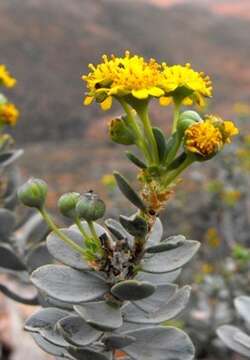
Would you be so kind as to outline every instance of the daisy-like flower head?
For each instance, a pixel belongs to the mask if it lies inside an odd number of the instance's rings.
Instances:
[[[11,88],[15,86],[16,82],[16,79],[10,75],[10,74],[7,69],[5,65],[1,65],[0,63],[0,85],[6,86],[7,88]]]
[[[119,65],[119,59],[112,56],[110,60],[105,54],[102,58],[103,62],[95,67],[93,64],[89,64],[90,71],[88,75],[83,75],[82,79],[86,82],[87,90],[86,96],[84,100],[84,105],[89,105],[95,100],[100,103],[102,108],[105,110],[111,107],[112,101],[109,96],[110,92],[110,89],[115,77],[115,74]]]
[[[161,97],[160,100],[161,105],[167,105],[173,101],[181,102],[185,105],[192,105],[194,102],[200,106],[204,106],[205,102],[204,98],[212,96],[212,84],[209,77],[202,72],[197,72],[192,69],[190,64],[186,64],[185,66],[180,65],[168,66],[164,63],[162,65],[163,69],[162,74],[163,74],[162,87],[165,92],[165,96]]]
[[[195,123],[186,129],[185,134],[184,142],[186,150],[193,153],[200,155],[206,159],[208,159],[215,155],[225,144],[231,142],[231,138],[239,133],[237,128],[232,121],[225,121],[221,118],[217,116],[213,115],[207,115],[203,121]]]
[[[221,132],[210,120],[206,120],[201,122],[196,123],[187,128],[185,132],[185,138],[184,142],[186,150],[190,152],[201,156],[206,159],[208,159],[213,156],[222,148],[223,144],[223,138]]]
[[[149,98],[150,96],[157,97],[164,95],[164,91],[160,88],[161,78],[160,66],[153,58],[146,62],[144,58],[137,55],[132,55],[127,51],[123,57],[119,57],[111,56],[110,60],[107,56],[103,56],[103,63],[96,66],[90,65],[91,72],[87,76],[83,76],[83,80],[87,81],[87,86],[88,92],[84,102],[87,106],[95,99],[99,102],[104,110],[109,109],[112,104],[112,97],[123,97],[128,95],[132,95],[135,98],[140,100]]]
[[[6,125],[15,126],[17,122],[19,115],[19,111],[14,104],[10,103],[5,103],[0,105],[0,123]]]

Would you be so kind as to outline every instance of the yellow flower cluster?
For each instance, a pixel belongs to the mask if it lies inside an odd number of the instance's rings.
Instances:
[[[212,115],[208,115],[203,121],[195,123],[186,129],[185,134],[185,146],[188,151],[203,156],[201,157],[207,158],[211,157],[217,153],[223,146],[225,144],[231,142],[231,138],[239,133],[237,128],[232,121],[224,121],[220,118]]]
[[[163,63],[163,86],[166,96],[162,97],[160,101],[162,105],[167,105],[175,99],[180,101],[187,105],[192,105],[194,102],[201,106],[204,106],[204,97],[212,97],[212,84],[210,78],[203,73],[202,72],[198,73],[192,69],[190,64],[186,64],[185,66],[178,65],[170,66],[170,67]]]
[[[5,65],[1,65],[0,63],[0,85],[6,86],[7,88],[11,88],[15,86],[16,82],[16,79],[10,75],[10,74],[7,69]]]
[[[112,97],[119,98],[130,95],[134,98],[141,100],[147,99],[151,97],[161,98],[160,103],[165,106],[170,103],[172,99],[189,104],[194,102],[201,105],[204,103],[204,97],[210,97],[212,94],[211,80],[202,73],[195,72],[188,63],[186,66],[177,65],[169,67],[165,63],[159,64],[154,58],[147,61],[142,57],[137,55],[131,55],[128,50],[123,57],[115,57],[113,54],[109,59],[105,54],[103,57],[103,62],[94,67],[93,63],[89,65],[90,73],[82,77],[87,86],[87,95],[84,101],[84,105],[89,105],[95,100],[100,103],[102,108],[106,110],[110,108],[112,104]]]
[[[19,116],[19,111],[14,104],[10,103],[5,103],[0,105],[0,124],[15,126]]]

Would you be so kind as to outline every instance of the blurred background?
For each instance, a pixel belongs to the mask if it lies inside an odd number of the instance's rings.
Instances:
[[[195,70],[203,71],[211,77],[214,87],[214,95],[207,110],[236,121],[241,133],[237,141],[213,161],[201,166],[197,164],[185,175],[185,179],[163,215],[167,235],[183,232],[187,236],[201,241],[204,245],[189,274],[185,274],[185,282],[194,283],[194,294],[189,317],[181,320],[197,344],[199,359],[241,359],[229,352],[222,356],[214,332],[217,324],[234,320],[233,304],[227,301],[229,291],[232,296],[249,291],[250,204],[249,179],[250,161],[250,45],[250,0],[50,0],[0,0],[0,63],[6,64],[18,81],[16,88],[11,91],[11,98],[21,110],[21,118],[13,133],[18,147],[24,148],[25,152],[19,163],[24,180],[31,176],[44,178],[50,185],[49,207],[54,211],[56,200],[63,192],[72,190],[81,192],[94,188],[109,202],[109,215],[116,215],[117,211],[130,212],[109,175],[114,168],[133,178],[122,148],[111,143],[107,135],[107,122],[120,111],[115,106],[107,114],[100,111],[97,105],[84,108],[82,102],[85,90],[81,75],[88,71],[88,62],[97,63],[103,53],[121,54],[127,49],[148,57],[154,57],[169,64],[190,62]],[[16,308],[8,301],[2,303],[0,318],[0,336],[11,350],[10,354],[2,359],[23,360],[27,350],[31,348],[28,335],[22,335],[23,347],[15,336],[17,329],[9,329],[9,317],[25,316],[27,310]],[[170,110],[160,108],[156,101],[152,108],[153,122],[168,130]],[[46,358],[39,350],[32,350],[33,359]],[[231,276],[232,285],[225,281],[225,272]],[[22,319],[16,327],[20,330]]]

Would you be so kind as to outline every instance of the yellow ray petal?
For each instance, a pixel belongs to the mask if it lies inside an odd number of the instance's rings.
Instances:
[[[100,107],[101,105],[102,110],[106,111],[110,109],[112,105],[112,96],[108,96],[101,104],[100,102]]]
[[[161,98],[160,96],[159,102],[161,106],[167,106],[172,103],[172,98],[170,97],[162,96]]]
[[[86,96],[83,103],[85,106],[91,105],[94,99],[94,97],[90,96]]]
[[[164,95],[164,91],[160,88],[156,87],[153,87],[149,89],[148,92],[149,94],[156,97],[160,97],[160,96]]]
[[[147,89],[142,89],[140,90],[132,90],[132,95],[136,98],[140,99],[144,99],[148,98],[149,93]]]

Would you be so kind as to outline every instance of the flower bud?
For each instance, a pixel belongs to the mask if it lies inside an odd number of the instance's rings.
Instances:
[[[184,134],[185,130],[190,126],[191,126],[195,123],[202,121],[201,117],[200,116],[197,112],[193,111],[189,110],[191,111],[184,111],[180,116],[178,123],[178,131],[182,134]]]
[[[31,178],[18,189],[18,197],[21,202],[25,205],[29,207],[34,207],[40,209],[42,208],[45,202],[47,194],[48,188],[46,182],[40,179],[37,179]]]
[[[66,193],[61,196],[58,201],[58,206],[61,213],[66,217],[68,217],[72,219],[75,219],[77,214],[76,213],[76,205],[80,197],[80,194],[75,192],[69,192],[71,193]]]
[[[94,221],[99,219],[103,217],[105,212],[105,203],[101,200],[97,194],[92,192],[93,191],[89,191],[81,196],[77,202],[76,207],[76,212],[79,217],[80,218],[85,220],[89,222],[90,221]]]
[[[126,118],[120,117],[122,118],[116,118],[112,120],[109,124],[109,133],[112,140],[113,141],[119,144],[127,145],[131,145],[135,144],[135,137],[133,133],[126,123]]]

